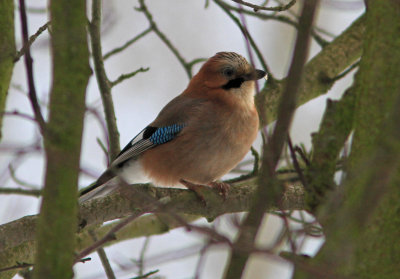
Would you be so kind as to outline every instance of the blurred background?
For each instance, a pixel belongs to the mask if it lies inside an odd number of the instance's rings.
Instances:
[[[141,73],[115,86],[112,91],[122,147],[156,117],[161,108],[170,100],[184,90],[188,82],[188,77],[174,55],[154,33],[152,31],[122,52],[107,59],[104,66],[111,81],[122,75],[142,67],[149,67],[149,72]],[[137,262],[144,252],[144,271],[160,270],[152,278],[195,278],[197,269],[198,278],[221,278],[228,253],[227,247],[213,246],[201,253],[207,240],[203,235],[181,229],[176,229],[162,235],[125,241],[105,249],[117,278],[131,278],[137,275],[139,269]],[[233,51],[249,58],[245,41],[239,29],[225,13],[212,1],[199,1],[176,0],[172,1],[153,0],[146,3],[159,28],[177,48],[182,56],[188,61],[198,58],[207,58],[220,51]],[[44,159],[39,132],[34,122],[25,118],[16,116],[5,116],[3,127],[3,139],[0,145],[0,185],[4,187],[21,187],[20,182],[26,183],[25,187],[39,188],[43,186]],[[86,114],[82,149],[80,187],[90,184],[107,166],[106,156],[95,139],[99,138],[105,143],[103,112],[97,82],[93,74],[88,85],[86,103],[90,110]],[[255,40],[273,74],[278,78],[285,77],[290,63],[296,31],[292,26],[273,20],[264,21],[245,15],[247,28]],[[102,41],[103,54],[123,44],[148,28],[149,24],[144,15],[134,9],[139,4],[134,0],[103,1]],[[325,106],[326,98],[338,99],[352,80],[352,73],[336,83],[329,93],[310,102],[298,109],[290,132],[294,143],[310,147],[310,134],[317,130]],[[323,0],[321,4],[315,25],[326,31],[322,36],[328,40],[339,34],[364,12],[363,0]],[[49,35],[46,30],[32,46],[36,87],[45,116],[51,82],[51,70],[49,44]],[[291,278],[291,265],[277,256],[254,256],[246,271],[246,278],[261,278],[282,279]],[[29,215],[38,213],[41,199],[19,195],[0,195],[0,220],[1,224]],[[15,111],[32,115],[31,107],[27,96],[27,85],[24,65],[21,59],[15,66],[7,103],[7,111]],[[46,0],[27,1],[28,10],[29,30],[31,35],[49,20]],[[75,278],[107,278],[96,254],[92,254],[89,262],[76,264]],[[271,215],[265,220],[262,232],[258,236],[258,242],[265,247],[274,242],[282,227],[282,219]],[[196,223],[213,226],[222,233],[234,238],[236,229],[231,215],[220,217],[210,225],[204,219]],[[323,242],[323,238],[300,237],[297,241],[302,252],[313,256]],[[16,10],[16,25],[17,47],[21,47],[19,15]],[[297,4],[284,14],[295,19],[301,4]],[[322,49],[313,40],[309,59]],[[312,216],[297,211],[297,216],[312,220]],[[279,1],[269,1],[269,6],[279,5]],[[261,140],[257,139],[255,149],[260,149]],[[195,66],[194,73],[199,69],[201,63]],[[284,242],[279,249],[287,248]],[[261,68],[256,58],[255,66]],[[253,1],[258,5],[264,1]],[[253,158],[249,154],[245,160]],[[233,1],[227,3],[237,6]]]

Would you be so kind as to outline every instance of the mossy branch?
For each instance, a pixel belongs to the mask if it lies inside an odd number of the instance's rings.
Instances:
[[[36,235],[37,245],[35,264],[34,278],[71,278],[73,274],[72,268],[74,257],[76,217],[77,211],[77,187],[79,174],[80,156],[85,108],[86,89],[91,72],[89,64],[89,54],[87,41],[86,2],[78,0],[66,1],[51,1],[50,8],[52,23],[52,36],[51,41],[52,51],[53,77],[49,108],[50,112],[49,121],[44,132],[44,143],[46,151],[46,162],[45,185],[43,191],[43,197]]]
[[[0,112],[5,110],[6,99],[11,79],[13,67],[13,52],[15,55],[15,48],[14,25],[14,0],[2,0],[0,3],[0,70]],[[3,117],[3,113],[0,113],[0,140],[1,138],[1,130]]]
[[[304,70],[304,77],[299,93],[298,106],[303,104],[314,98],[326,93],[333,85],[337,76],[361,57],[362,49],[362,45],[365,28],[365,16],[363,15],[355,21],[340,35],[328,45],[321,50],[315,57],[308,62]],[[278,103],[280,97],[287,80],[284,79],[272,85],[268,83],[256,97],[256,103],[261,115],[262,122],[262,126],[272,123],[276,119]]]
[[[328,99],[325,113],[322,119],[318,133],[312,134],[312,139],[313,153],[311,162],[306,172],[307,190],[307,204],[311,212],[315,212],[316,208],[325,201],[326,195],[329,190],[334,190],[334,177],[337,167],[337,161],[340,153],[353,127],[353,119],[355,103],[355,99],[354,88],[351,87],[346,91],[341,100],[335,101]]]

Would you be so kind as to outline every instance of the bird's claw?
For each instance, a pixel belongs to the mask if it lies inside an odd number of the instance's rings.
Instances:
[[[228,183],[222,182],[212,182],[208,184],[208,185],[214,189],[215,189],[219,192],[217,193],[222,196],[225,201],[226,199],[230,189],[230,185]]]

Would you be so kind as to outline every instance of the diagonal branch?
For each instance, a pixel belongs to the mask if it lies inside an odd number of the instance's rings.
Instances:
[[[304,69],[304,73],[305,77],[299,89],[298,100],[298,106],[299,106],[327,92],[332,87],[335,82],[335,77],[341,73],[361,57],[362,49],[362,45],[365,28],[365,15],[362,15],[356,20],[340,35],[307,63]],[[260,118],[262,122],[262,126],[269,124],[276,119],[278,104],[284,88],[288,81],[287,79],[283,79],[272,86],[268,83],[256,97],[256,103],[260,114]]]
[[[265,213],[265,209],[273,204],[277,204],[280,209],[280,201],[283,191],[283,187],[277,180],[275,172],[288,132],[294,112],[296,108],[297,95],[299,91],[299,85],[302,78],[303,68],[305,64],[308,52],[310,35],[315,12],[316,8],[318,4],[318,0],[309,0],[303,4],[302,14],[300,18],[299,27],[292,62],[289,71],[287,84],[281,98],[278,113],[277,121],[271,138],[267,144],[264,144],[264,150],[256,197],[251,207],[249,212],[240,229],[238,238],[235,243],[235,246],[242,247],[252,247],[255,242],[255,238]],[[240,278],[250,254],[248,252],[233,250],[231,258],[228,264],[224,278]]]
[[[139,0],[140,7],[135,9],[138,11],[144,13],[144,14],[149,22],[150,23],[150,27],[171,51],[175,56],[183,67],[189,79],[191,79],[193,75],[192,73],[192,69],[195,64],[199,62],[204,61],[203,59],[196,59],[190,62],[187,62],[183,57],[178,50],[167,37],[158,27],[146,5],[144,0]]]
[[[114,55],[120,52],[121,52],[134,43],[152,31],[152,28],[150,27],[148,28],[133,38],[128,41],[123,45],[120,47],[118,47],[108,52],[103,56],[103,60],[105,60]]]
[[[113,271],[107,256],[105,252],[104,248],[100,247],[97,249],[97,253],[100,259],[107,276],[108,279],[116,279],[115,275]],[[94,230],[89,230],[88,232],[94,242],[97,242],[98,241],[97,236]]]
[[[269,79],[274,80],[272,74],[263,57],[260,50],[259,49],[254,40],[246,28],[241,24],[240,20],[233,15],[223,4],[221,1],[215,0],[213,1],[228,15],[239,28],[243,34],[243,35],[249,42],[251,46],[254,50],[262,66],[267,73]]]
[[[126,79],[133,77],[137,74],[142,72],[146,72],[151,68],[145,68],[141,67],[139,69],[127,74],[123,74],[118,77],[115,81],[110,82],[111,87],[113,87],[120,83]]]
[[[109,163],[119,154],[120,150],[119,134],[117,126],[116,119],[111,91],[111,84],[105,71],[101,45],[101,36],[100,32],[101,28],[101,0],[93,0],[92,5],[92,20],[89,24],[89,32],[91,40],[91,45],[94,64],[95,72],[101,96],[103,104],[107,126],[109,141]]]
[[[37,30],[36,33],[29,37],[28,44],[26,44],[24,43],[23,47],[15,54],[14,62],[20,61],[19,60],[26,52],[40,35],[41,34],[46,30],[47,30],[50,24],[50,21],[46,23]]]

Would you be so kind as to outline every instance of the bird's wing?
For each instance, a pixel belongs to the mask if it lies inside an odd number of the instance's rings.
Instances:
[[[191,117],[199,107],[203,105],[204,100],[196,98],[192,98],[181,95],[179,95],[168,103],[161,111],[154,121],[129,142],[117,157],[111,164],[111,168],[120,167],[128,160],[139,155],[145,151],[158,145],[166,143],[172,140],[183,130],[185,126],[189,126]]]
[[[80,195],[83,196],[102,185],[117,175],[116,170],[124,165],[125,162],[138,156],[147,150],[154,147],[168,142],[177,137],[179,133],[181,133],[185,126],[190,126],[191,122],[191,117],[198,111],[200,106],[204,105],[204,100],[196,98],[192,98],[181,95],[179,95],[168,103],[161,111],[155,120],[130,141],[123,149],[107,170],[100,176],[96,182],[81,191]]]
[[[120,167],[128,160],[132,158],[136,157],[145,151],[153,147],[170,141],[176,137],[181,131],[185,126],[184,122],[180,124],[173,124],[161,127],[148,126],[144,129],[127,144],[117,157],[112,163],[110,167]]]

